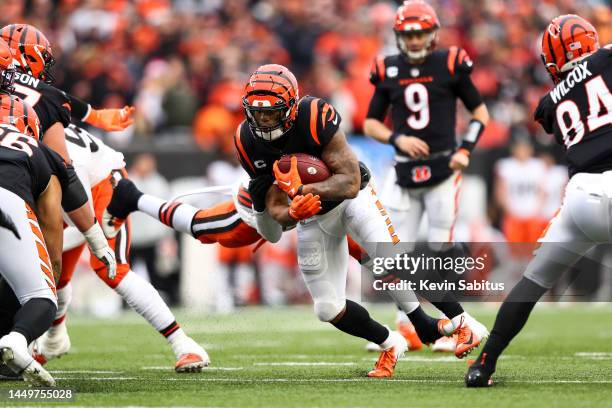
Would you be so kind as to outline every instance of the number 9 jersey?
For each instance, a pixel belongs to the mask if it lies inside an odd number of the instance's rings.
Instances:
[[[400,54],[377,58],[370,73],[370,82],[375,85],[375,93],[370,103],[367,117],[384,121],[389,105],[391,105],[391,115],[394,132],[423,139],[430,147],[430,154],[456,148],[455,130],[456,116],[456,99],[460,98],[470,112],[483,102],[470,77],[473,64],[465,50],[455,47],[446,50],[437,50],[428,55],[422,64],[411,64]]]
[[[572,70],[567,72],[555,87],[541,99],[534,115],[536,121],[540,123],[546,132],[554,134],[557,143],[565,145],[570,177],[579,172],[590,173],[600,173],[612,169],[612,93],[612,47],[608,45],[578,62]]]

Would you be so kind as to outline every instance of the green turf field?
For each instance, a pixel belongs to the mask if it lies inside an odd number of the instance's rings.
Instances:
[[[397,365],[395,378],[388,380],[367,379],[365,375],[377,357],[364,351],[364,342],[338,332],[330,326],[317,321],[308,307],[274,309],[250,308],[230,316],[199,316],[179,312],[183,327],[207,348],[213,364],[202,373],[176,375],[171,368],[175,360],[164,340],[131,312],[118,319],[106,320],[72,317],[69,322],[73,347],[71,354],[47,364],[60,386],[76,390],[76,399],[64,404],[75,406],[183,406],[220,407],[451,407],[558,406],[610,406],[612,399],[612,307],[581,306],[537,308],[525,329],[509,349],[500,364],[495,378],[497,386],[491,389],[466,389],[462,383],[467,364],[449,355],[435,354],[427,350],[407,354]],[[496,309],[469,305],[473,315],[488,325],[492,324]],[[370,309],[382,320],[393,321],[392,307],[375,306]],[[0,382],[0,389],[25,387],[23,382]],[[17,405],[5,396],[0,405]]]

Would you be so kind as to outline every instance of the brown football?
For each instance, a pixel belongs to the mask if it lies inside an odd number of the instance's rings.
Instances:
[[[325,163],[317,157],[302,153],[296,153],[294,154],[282,156],[279,162],[279,169],[285,173],[290,170],[291,156],[297,156],[297,165],[299,174],[303,184],[309,184],[319,182],[325,180],[331,176],[331,172]]]

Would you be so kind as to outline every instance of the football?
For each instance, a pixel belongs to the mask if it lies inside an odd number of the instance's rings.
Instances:
[[[325,180],[331,176],[331,172],[325,163],[317,157],[302,153],[293,154],[282,156],[279,162],[279,169],[284,172],[288,172],[290,170],[291,156],[297,156],[297,161],[298,171],[303,184],[309,184],[319,182]]]

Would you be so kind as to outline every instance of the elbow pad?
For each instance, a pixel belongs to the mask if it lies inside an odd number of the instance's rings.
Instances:
[[[272,243],[275,243],[279,241],[282,235],[283,229],[281,225],[277,222],[269,215],[267,211],[261,212],[254,211],[254,215],[257,227],[257,231],[263,238]]]
[[[73,211],[79,208],[88,201],[88,197],[84,188],[76,173],[75,168],[71,165],[67,165],[66,170],[67,176],[64,183],[62,183],[62,208],[67,212]]]

